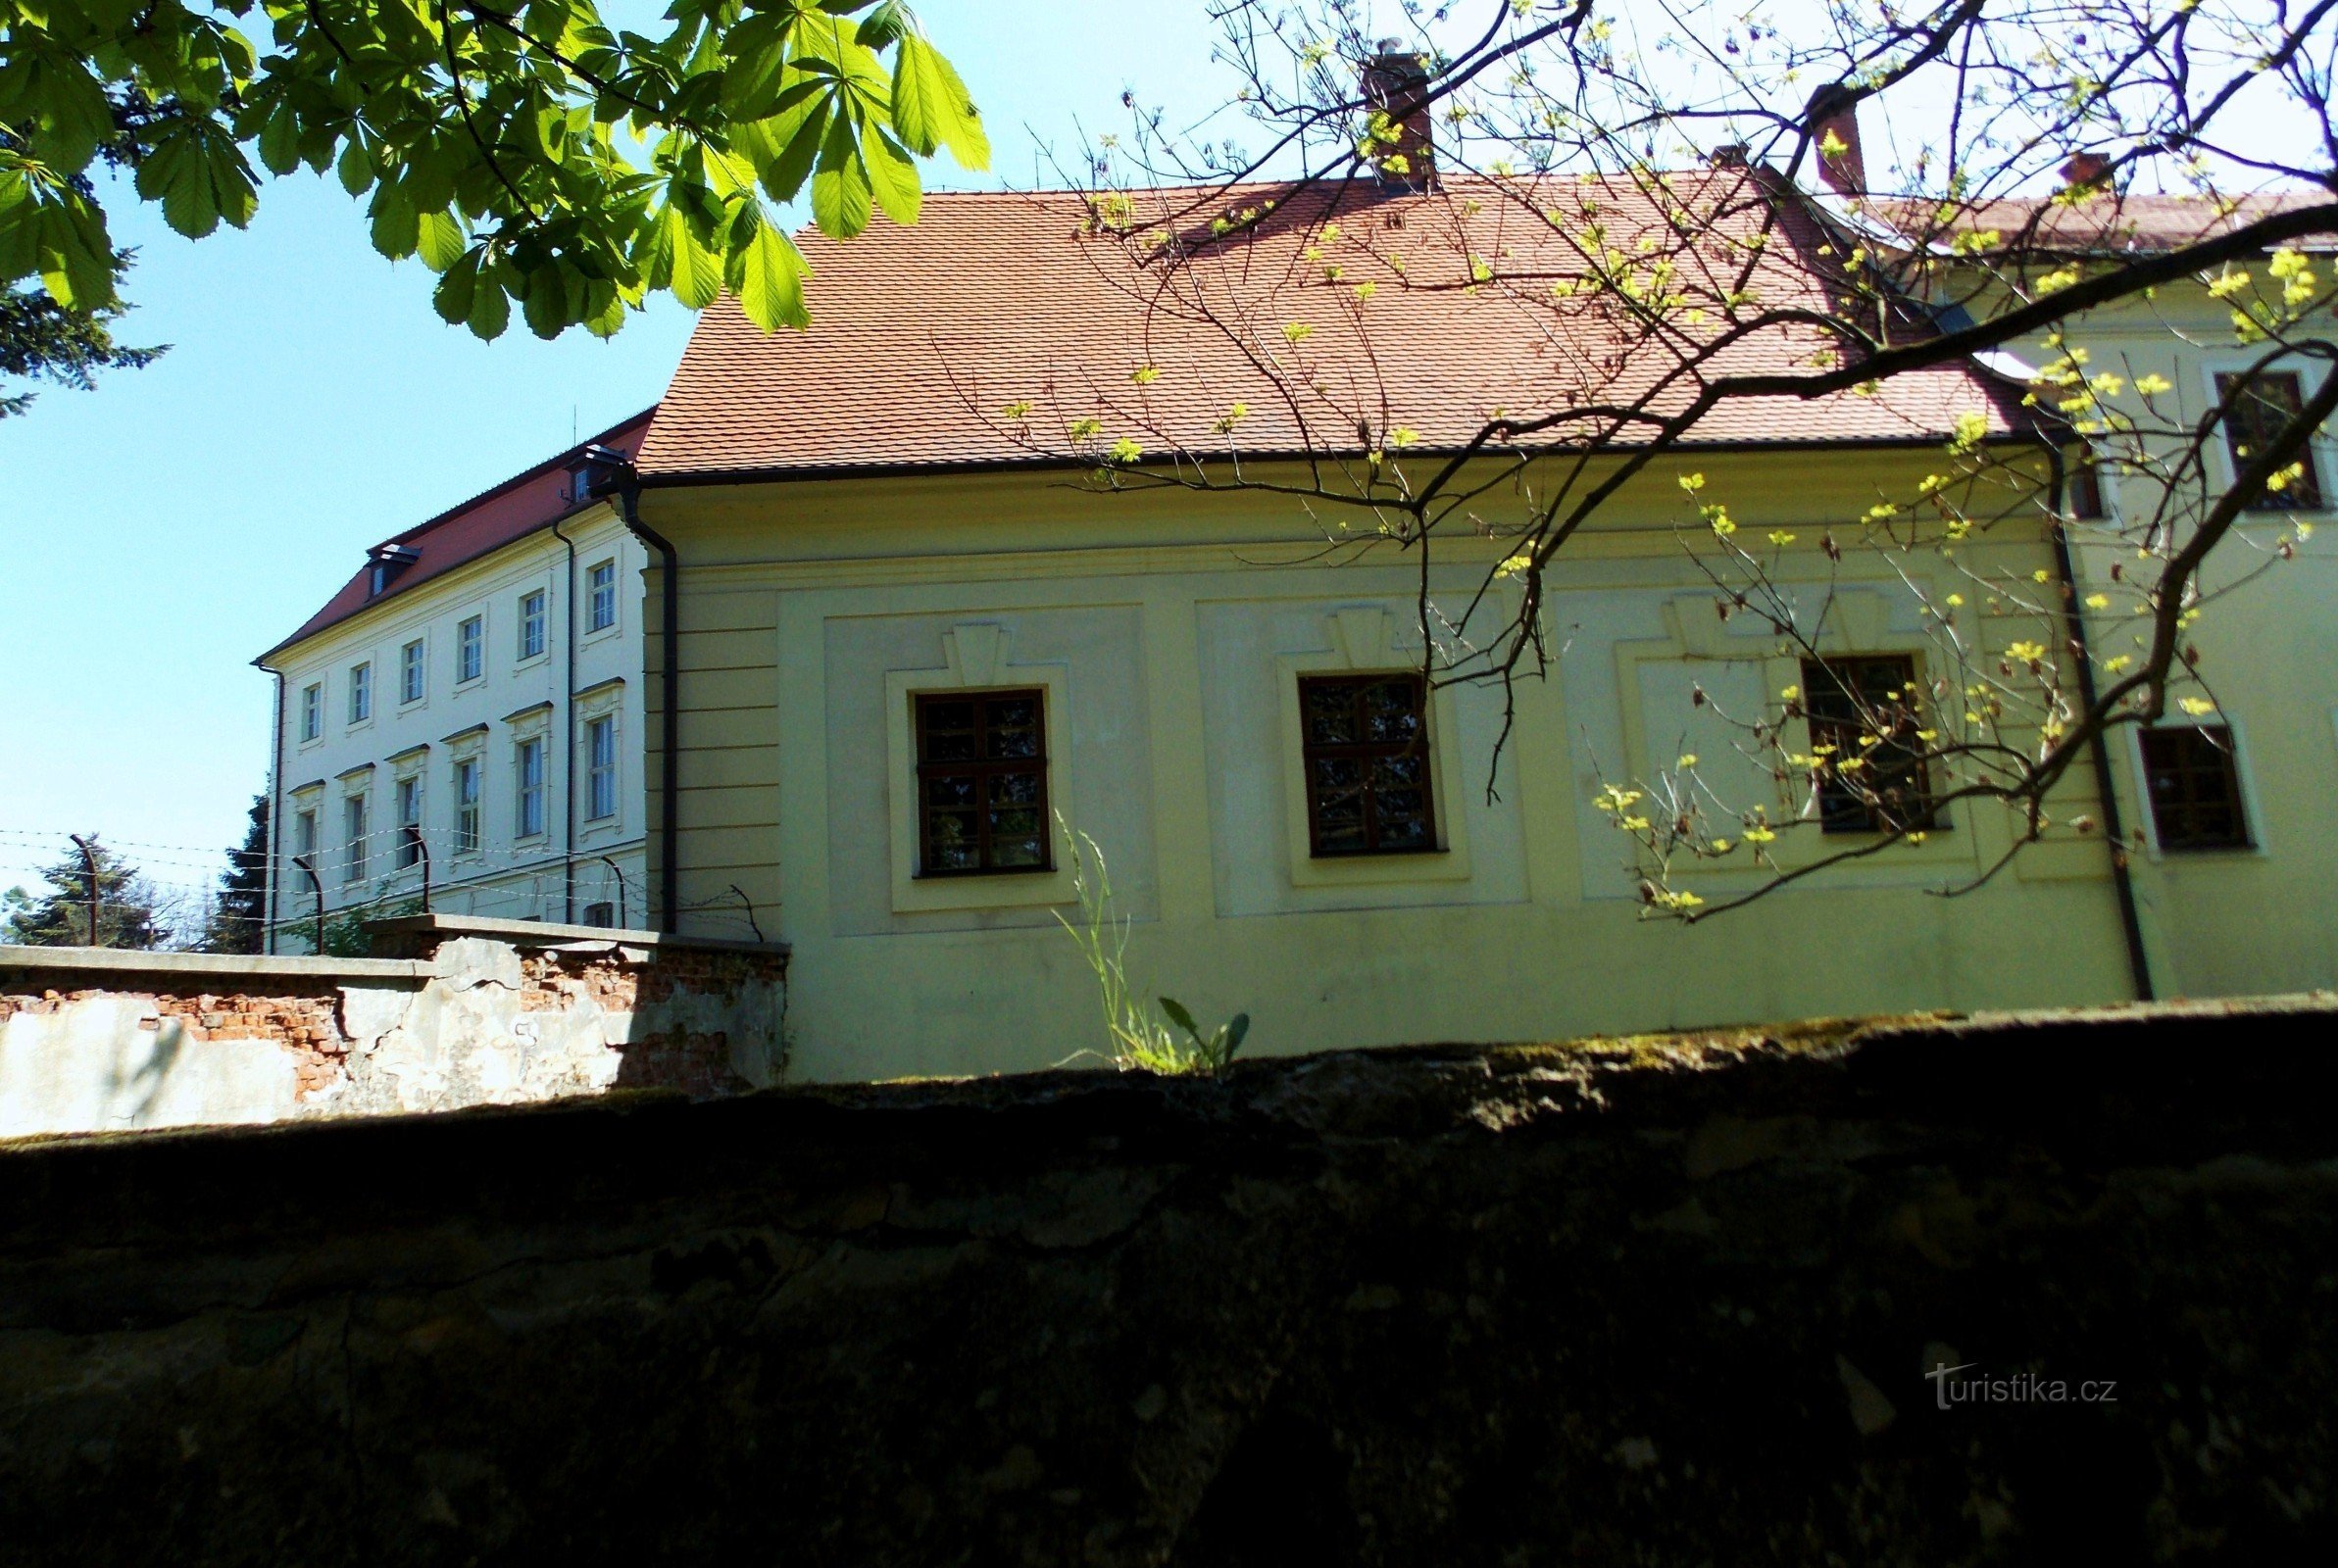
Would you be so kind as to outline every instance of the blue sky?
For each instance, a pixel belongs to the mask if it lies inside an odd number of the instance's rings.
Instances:
[[[266,184],[253,226],[190,243],[127,198],[112,205],[117,242],[139,247],[124,341],[174,345],[149,369],[106,375],[94,393],[44,389],[29,415],[0,426],[0,887],[33,883],[72,831],[104,833],[165,884],[208,883],[266,779],[272,682],[248,662],[299,622],[354,570],[366,547],[473,494],[658,399],[689,334],[692,314],[667,300],[604,344],[577,330],[546,345],[519,326],[491,345],[440,323],[428,305],[432,277],[415,261],[392,266],[370,249],[361,209],[332,182],[298,176]],[[1215,36],[1199,0],[926,0],[920,12],[968,80],[994,138],[994,172],[970,176],[945,162],[929,172],[935,185],[1033,184],[1035,134],[1070,147],[1078,121],[1108,129],[1121,122],[1120,92],[1134,85],[1148,102],[1201,101]]]

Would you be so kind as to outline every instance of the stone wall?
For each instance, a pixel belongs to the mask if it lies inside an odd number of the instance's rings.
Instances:
[[[1800,1029],[1541,1048],[1404,1051],[1253,1062],[1215,1082],[1092,1073],[762,1094],[716,1102],[630,1096],[476,1114],[0,1150],[0,1563],[783,1562],[802,1565],[1687,1564],[2281,1563],[2323,1560],[2338,1526],[2338,1127],[2328,1110],[2335,998],[2272,1004]]]
[[[381,925],[377,939],[400,956],[363,959],[205,956],[0,947],[0,1138],[445,1109],[531,1102],[635,1087],[672,1087],[703,1098],[771,1085],[783,1072],[784,949],[521,922],[422,915]]]

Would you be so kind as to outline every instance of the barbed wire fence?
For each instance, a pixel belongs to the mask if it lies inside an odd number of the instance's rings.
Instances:
[[[333,846],[294,852],[245,851],[83,833],[79,837],[113,855],[122,877],[109,888],[104,877],[95,878],[96,935],[107,936],[102,912],[130,906],[151,917],[148,951],[206,951],[231,929],[266,930],[269,917],[222,909],[223,880],[229,871],[263,870],[276,888],[275,929],[279,945],[303,952],[313,948],[320,914],[326,923],[387,911],[420,898],[420,858],[404,862],[399,851],[418,841],[433,865],[446,869],[431,882],[432,904],[443,910],[451,898],[462,913],[487,917],[555,922],[565,917],[568,887],[563,858],[528,849],[489,848],[447,828],[411,828],[401,825]],[[647,890],[618,864],[609,846],[586,846],[571,858],[584,899],[629,914],[647,911]],[[695,935],[766,941],[760,910],[744,892],[733,886],[678,906]],[[0,826],[0,848],[38,849],[57,866],[77,858],[75,833],[62,829]],[[85,874],[75,904],[89,897],[91,879]]]

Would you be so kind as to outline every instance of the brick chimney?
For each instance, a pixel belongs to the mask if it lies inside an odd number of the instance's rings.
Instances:
[[[1384,190],[1427,190],[1435,181],[1434,147],[1430,106],[1425,100],[1428,79],[1424,56],[1402,48],[1398,39],[1387,39],[1365,65],[1360,81],[1365,101],[1376,117],[1383,117],[1397,134],[1395,143],[1377,142],[1373,159]]]
[[[2073,154],[2060,169],[2061,175],[2069,186],[2082,191],[2093,192],[2103,186],[2111,171],[2112,161],[2101,153],[2079,152]]]
[[[1827,100],[1837,98],[1837,93],[1823,92],[1814,98],[1809,116],[1818,175],[1828,187],[1844,197],[1865,195],[1867,185],[1855,100],[1832,105]],[[1840,145],[1840,151],[1830,156],[1825,150],[1830,137]]]

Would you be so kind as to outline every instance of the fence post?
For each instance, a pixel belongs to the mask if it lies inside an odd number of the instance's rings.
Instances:
[[[80,853],[85,866],[85,897],[87,908],[86,946],[94,948],[102,946],[99,933],[101,900],[97,863],[92,842],[77,834],[68,834]]]
[[[291,862],[306,874],[311,885],[315,901],[315,920],[313,950],[316,955],[322,956],[324,952],[324,908],[322,885],[315,869],[312,856],[300,855],[292,858]]]
[[[430,913],[430,892],[431,862],[428,849],[419,826],[407,823],[402,829],[416,851],[422,871],[421,880],[421,911],[425,914]]]

